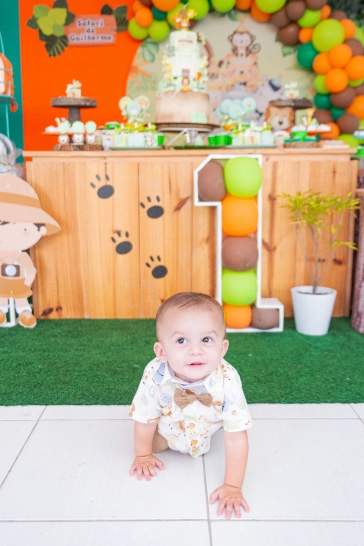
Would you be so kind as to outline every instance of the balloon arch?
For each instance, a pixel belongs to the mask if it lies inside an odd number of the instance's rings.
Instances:
[[[316,75],[314,81],[315,94],[314,103],[316,107],[315,116],[319,122],[330,125],[331,131],[327,134],[328,138],[344,140],[355,147],[359,142],[351,135],[364,123],[364,57],[363,52],[364,32],[351,21],[343,11],[332,11],[325,0],[188,0],[188,8],[197,12],[193,19],[197,21],[206,17],[209,12],[214,10],[223,14],[233,9],[248,13],[259,22],[271,21],[277,28],[277,36],[280,42],[289,46],[298,45],[297,60],[301,67],[313,71]],[[171,27],[175,27],[174,16],[187,4],[187,0],[136,0],[133,5],[134,17],[129,21],[128,28],[129,33],[134,40],[142,41],[148,38],[160,42],[168,37]]]

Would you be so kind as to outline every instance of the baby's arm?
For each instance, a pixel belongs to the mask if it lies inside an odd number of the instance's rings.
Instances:
[[[163,462],[152,454],[152,447],[154,434],[158,423],[156,422],[147,424],[136,421],[134,431],[134,439],[136,456],[130,471],[130,475],[132,476],[137,472],[137,479],[141,480],[144,474],[147,481],[150,481],[151,476],[156,476],[155,465],[162,471],[164,468]]]
[[[248,457],[248,440],[247,431],[231,432],[224,430],[225,450],[225,475],[224,484],[217,489],[211,494],[210,503],[212,504],[218,499],[220,500],[217,515],[221,515],[226,506],[226,517],[230,520],[232,513],[233,507],[237,517],[241,517],[240,505],[246,512],[250,511],[247,503],[243,496],[241,491],[244,479]]]

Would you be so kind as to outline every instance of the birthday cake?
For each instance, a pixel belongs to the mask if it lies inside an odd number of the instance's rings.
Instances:
[[[200,34],[189,30],[189,19],[194,16],[192,10],[183,9],[176,17],[176,30],[170,34],[170,39],[163,58],[163,77],[159,84],[156,100],[156,123],[194,123],[205,124],[210,122],[210,100],[207,91],[207,69],[208,61],[206,56],[201,56],[200,44],[204,44],[204,37]]]

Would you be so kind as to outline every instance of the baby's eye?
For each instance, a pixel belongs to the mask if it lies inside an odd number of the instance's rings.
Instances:
[[[185,343],[187,340],[184,338],[179,338],[177,341],[177,343],[181,345]]]
[[[212,341],[213,340],[209,337],[204,337],[202,341],[205,343],[208,343]]]

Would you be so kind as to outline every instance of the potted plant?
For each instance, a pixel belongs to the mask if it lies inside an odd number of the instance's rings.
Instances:
[[[333,263],[335,249],[340,245],[344,245],[351,249],[356,250],[355,243],[339,240],[339,232],[344,223],[345,215],[350,214],[355,215],[354,211],[359,209],[359,199],[351,199],[351,193],[344,197],[331,194],[327,195],[310,190],[303,192],[297,192],[295,196],[285,193],[277,196],[287,201],[281,206],[289,210],[291,219],[298,229],[298,239],[303,252],[304,258],[311,284],[310,286],[298,286],[291,289],[296,331],[308,335],[324,335],[328,331],[337,292],[333,289],[322,286]]]

